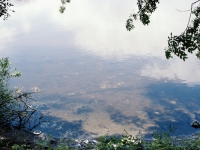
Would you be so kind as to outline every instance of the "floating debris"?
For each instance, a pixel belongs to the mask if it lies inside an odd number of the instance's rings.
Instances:
[[[109,88],[112,86],[106,82],[102,82],[104,83],[101,83],[101,87],[102,89]]]
[[[33,132],[33,134],[38,135],[42,134],[41,133],[41,131],[37,130]]]
[[[68,93],[68,96],[73,96],[75,94],[73,93]]]
[[[122,82],[118,82],[120,83],[117,83],[117,85],[124,85],[126,83]]]
[[[127,100],[123,100],[124,103],[129,104],[129,99],[125,99]]]
[[[56,130],[60,130],[63,129],[62,126],[58,126],[56,129]]]
[[[102,89],[106,88],[106,83],[102,83],[101,86]]]
[[[47,121],[46,122],[42,122],[40,125],[41,128],[49,128],[50,123]]]
[[[171,104],[176,104],[176,101],[170,101]]]

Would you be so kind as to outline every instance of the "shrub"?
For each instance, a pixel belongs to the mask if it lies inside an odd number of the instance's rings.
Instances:
[[[33,122],[33,114],[37,111],[28,104],[28,100],[33,99],[31,98],[33,93],[38,93],[38,91],[30,92],[24,92],[20,89],[18,88],[14,89],[10,89],[9,84],[9,80],[14,77],[20,77],[21,73],[15,69],[11,69],[11,64],[6,56],[6,58],[5,58],[0,59],[0,128],[7,126],[12,127],[10,126],[20,129],[24,128],[30,130],[40,123],[40,120],[43,116],[39,117],[39,120],[36,119],[35,118]]]
[[[0,124],[1,128],[2,126],[11,124],[12,121],[15,120],[15,114],[13,111],[17,104],[13,97],[15,91],[9,89],[9,82],[8,84],[9,79],[13,77],[17,77],[21,76],[21,73],[15,70],[14,74],[13,72],[12,74],[10,65],[8,58],[3,58],[1,59],[0,60]]]

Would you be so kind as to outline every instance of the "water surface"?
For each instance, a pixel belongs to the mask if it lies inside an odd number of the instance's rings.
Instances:
[[[194,131],[190,126],[190,122],[195,119],[199,120],[200,75],[200,63],[194,56],[190,56],[190,59],[185,62],[176,58],[169,60],[165,59],[164,49],[167,45],[167,38],[172,31],[175,34],[180,34],[186,27],[189,14],[176,11],[176,9],[186,10],[191,2],[188,0],[180,3],[170,0],[166,2],[162,1],[156,13],[152,15],[151,24],[145,27],[139,22],[135,23],[136,29],[131,32],[126,31],[125,26],[125,22],[129,15],[133,11],[135,2],[129,0],[125,2],[111,0],[109,1],[95,0],[97,1],[85,0],[80,1],[74,0],[66,6],[66,10],[64,14],[59,14],[60,1],[53,0],[50,4],[48,0],[40,1],[13,1],[15,13],[11,13],[11,17],[6,21],[0,20],[0,47],[1,57],[9,56],[13,66],[17,68],[23,73],[22,77],[12,82],[12,86],[21,86],[25,90],[30,90],[34,87],[46,90],[36,96],[37,102],[31,102],[38,110],[45,114],[44,120],[46,121],[38,129],[56,136],[67,137],[94,137],[108,133],[111,135],[124,133],[124,129],[130,133],[135,135],[140,131],[144,134],[151,133],[158,129],[167,130],[169,124],[172,123],[177,127],[177,134],[188,134]]]

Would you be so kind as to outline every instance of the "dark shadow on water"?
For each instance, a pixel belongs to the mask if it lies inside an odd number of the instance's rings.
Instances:
[[[81,107],[76,109],[75,111],[74,109],[74,113],[78,115],[83,114],[85,114],[93,112],[95,110],[92,109],[88,106],[81,106]]]
[[[180,84],[182,83],[177,84],[172,82],[164,83],[166,82],[159,82],[161,83],[151,84],[147,87],[146,88],[148,92],[146,95],[146,97],[150,98],[155,103],[159,103],[164,102],[166,106],[168,104],[164,101],[162,101],[163,98],[167,98],[172,100],[176,99],[180,106],[181,105],[182,105],[188,108],[192,107],[191,106],[186,104],[194,103],[199,106],[200,104],[199,97],[200,99],[200,86],[198,86],[190,87],[185,84]]]
[[[175,135],[187,135],[200,130],[199,129],[195,129],[191,127],[191,122],[195,119],[200,120],[200,113],[196,113],[200,110],[200,87],[198,86],[190,87],[185,84],[176,84],[172,82],[168,83],[162,82],[154,84],[150,84],[147,88],[147,92],[144,96],[152,101],[152,106],[147,107],[143,110],[147,115],[148,120],[141,119],[139,115],[137,116],[127,116],[123,114],[118,110],[114,109],[114,107],[108,107],[107,111],[110,115],[110,119],[117,123],[122,124],[133,124],[141,128],[143,128],[146,122],[147,123],[151,122],[156,126],[150,127],[146,130],[149,134],[145,134],[145,138],[152,138],[152,133],[158,130],[162,130],[166,132],[169,131],[169,124],[173,124],[175,128]],[[175,104],[171,103],[171,101],[175,101]],[[159,114],[154,113],[159,111]]]
[[[69,138],[80,138],[78,137],[89,139],[92,135],[95,136],[95,134],[91,133],[89,133],[83,129],[83,122],[81,120],[69,122],[70,121],[63,120],[59,118],[51,116],[44,116],[43,121],[40,126],[35,129],[38,130],[39,130],[54,137]]]
[[[73,121],[70,122],[61,118],[55,117],[57,116],[52,116],[44,115],[43,119],[41,120],[43,121],[40,126],[36,128],[36,130],[40,130],[45,133],[51,135],[55,137],[59,137],[78,138],[83,138],[90,139],[91,135],[93,137],[97,137],[97,135],[93,133],[89,133],[83,129],[83,120]],[[40,111],[44,111],[53,109],[64,110],[71,110],[74,114],[78,115],[82,115],[93,112],[94,111],[88,104],[92,103],[95,100],[86,99],[88,100],[81,100],[80,98],[74,97],[67,97],[55,94],[56,95],[52,95],[45,97],[41,97],[42,101],[39,102],[41,103],[36,103],[37,109]]]
[[[171,110],[171,113],[167,112],[164,114],[156,114],[153,112],[154,111],[150,109],[146,111],[148,116],[149,120],[153,120],[151,121],[156,125],[152,127],[149,127],[147,130],[150,134],[145,136],[148,137],[152,133],[158,130],[162,130],[166,132],[170,131],[169,130],[169,125],[172,124],[175,128],[175,134],[180,135],[185,135],[193,133],[191,132],[196,132],[197,130],[191,127],[190,124],[192,120],[190,116],[188,114],[181,110]]]
[[[117,110],[113,107],[108,107],[107,109],[107,113],[111,114],[110,115],[110,119],[117,123],[124,125],[127,124],[135,124],[136,126],[141,127],[145,122],[145,121],[141,119],[137,116],[126,116],[123,114],[118,110]]]
[[[191,122],[195,119],[200,120],[200,114],[196,114],[199,109],[200,103],[199,99],[200,97],[200,87],[198,86],[190,87],[185,84],[180,83],[178,84],[172,82],[164,83],[166,82],[161,82],[159,83],[151,84],[146,88],[148,92],[147,92],[145,96],[152,101],[154,107],[145,109],[145,111],[147,114],[149,119],[153,121],[154,122],[156,126],[148,128],[148,132],[153,132],[157,130],[161,130],[168,131],[169,129],[169,124],[171,123],[175,126],[177,135],[185,135],[190,134],[199,130],[197,130],[191,127]],[[160,114],[155,114],[155,111],[159,110],[158,106],[162,106],[164,109],[164,113],[161,112]],[[169,102],[174,100],[177,104],[173,104]]]
[[[176,128],[176,134],[180,135],[189,134],[193,132],[198,131],[190,126],[191,122],[195,119],[200,120],[200,113],[198,113],[199,108],[200,104],[199,97],[200,99],[200,86],[189,87],[185,84],[178,84],[171,82],[166,83],[164,82],[157,82],[146,87],[146,92],[143,96],[152,101],[152,105],[141,110],[146,113],[148,120],[143,119],[139,116],[127,116],[118,110],[113,107],[106,108],[106,112],[110,114],[110,119],[117,123],[122,124],[133,124],[140,128],[145,128],[145,124],[147,124],[150,122],[156,126],[147,128],[147,132],[150,133],[144,136],[148,138],[153,136],[150,135],[157,130],[161,130],[168,131],[169,124],[172,123]],[[45,116],[44,120],[50,121],[37,128],[43,131],[57,137],[71,137],[76,138],[85,136],[87,139],[92,133],[85,132],[82,127],[83,123],[81,120],[77,121],[69,122],[55,117],[49,116]],[[57,109],[69,109],[77,104],[83,105],[72,110],[77,115],[89,113],[95,111],[87,104],[90,104],[95,100],[91,99],[79,99],[81,95],[77,95],[66,97],[55,94],[47,97],[41,98],[45,101],[49,101],[59,99],[61,103],[52,103],[43,107],[39,107],[43,110],[52,108]],[[171,103],[171,101],[175,101],[175,104]],[[75,105],[67,105],[71,103]],[[159,114],[154,113],[159,111]],[[125,89],[124,87],[120,89]]]

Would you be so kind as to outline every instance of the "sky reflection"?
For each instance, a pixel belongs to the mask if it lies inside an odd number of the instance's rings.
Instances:
[[[12,16],[6,21],[1,20],[0,37],[1,45],[0,50],[2,53],[6,49],[17,49],[16,53],[30,50],[30,46],[36,51],[40,51],[42,50],[48,53],[53,47],[59,51],[59,49],[75,48],[91,55],[95,55],[103,59],[118,61],[122,61],[136,55],[139,57],[158,57],[161,61],[154,61],[153,67],[150,63],[142,70],[142,75],[159,79],[163,78],[176,79],[182,80],[184,83],[193,84],[199,84],[200,80],[197,75],[199,74],[199,61],[192,57],[186,62],[182,62],[178,59],[174,59],[169,61],[162,61],[165,57],[164,49],[167,45],[167,38],[172,31],[175,34],[180,34],[185,28],[188,18],[189,13],[182,13],[177,11],[176,9],[183,10],[188,9],[190,2],[189,0],[179,3],[173,1],[161,2],[156,13],[152,15],[151,24],[148,26],[142,26],[138,20],[135,24],[136,27],[134,31],[130,32],[126,31],[125,26],[125,21],[130,13],[135,9],[132,1],[130,0],[123,3],[124,7],[121,7],[121,1],[94,1],[77,1],[75,0],[66,5],[66,10],[64,14],[60,14],[58,9],[61,4],[59,1],[54,1],[50,3],[46,1],[27,1],[26,3],[14,0],[16,13],[12,13]],[[164,62],[162,67],[160,67],[160,62]],[[20,41],[27,41],[25,42],[18,42]]]
[[[133,11],[134,3],[130,0],[124,2],[117,0],[104,1],[73,0],[66,6],[66,10],[64,14],[60,14],[59,9],[61,2],[57,0],[50,2],[46,0],[42,1],[37,0],[35,1],[12,1],[16,5],[12,8],[17,12],[11,14],[7,21],[0,20],[0,47],[1,57],[9,56],[12,62],[14,67],[18,68],[23,74],[21,78],[12,82],[12,85],[19,85],[29,89],[34,86],[47,90],[38,98],[42,100],[34,104],[41,110],[47,115],[49,120],[53,118],[62,124],[65,127],[76,125],[81,133],[99,135],[104,135],[109,131],[110,134],[122,134],[124,127],[135,135],[140,128],[145,133],[149,129],[167,128],[169,122],[171,121],[179,125],[184,122],[181,126],[180,130],[187,129],[186,124],[197,117],[198,112],[191,109],[197,110],[199,105],[197,101],[199,95],[192,90],[198,91],[200,80],[199,74],[200,66],[199,60],[192,56],[185,62],[176,58],[166,60],[164,50],[167,45],[167,38],[172,31],[175,34],[180,34],[185,28],[187,24],[189,13],[180,13],[175,9],[186,10],[191,2],[191,1],[172,0],[162,1],[156,13],[152,15],[151,24],[148,26],[144,26],[139,22],[135,23],[136,28],[131,32],[126,31],[125,26],[125,22],[129,15]],[[177,89],[177,85],[184,88],[189,92],[184,95],[185,91]],[[52,125],[57,122],[55,121],[49,125],[53,129],[58,129]],[[177,91],[180,95],[177,98],[173,90]],[[180,120],[182,116],[186,116],[187,120]],[[75,128],[70,128],[74,133]],[[191,100],[183,99],[191,97]],[[63,129],[59,128],[61,134]]]

